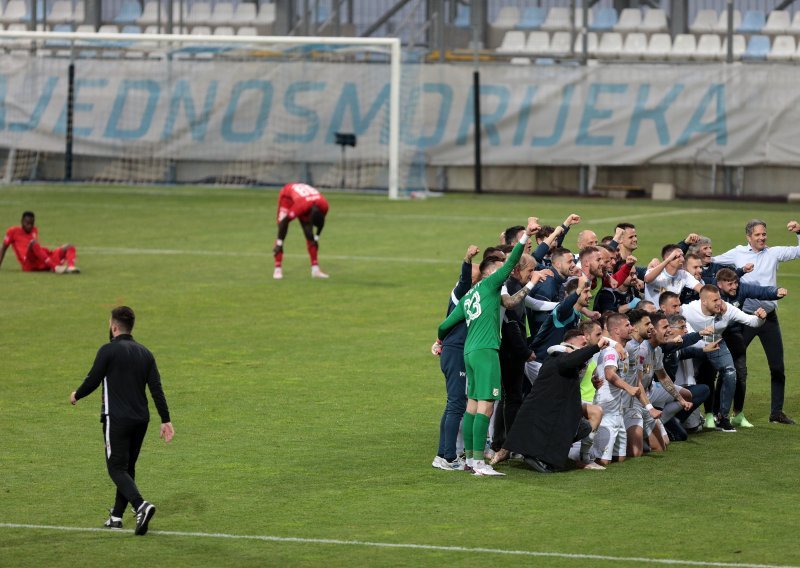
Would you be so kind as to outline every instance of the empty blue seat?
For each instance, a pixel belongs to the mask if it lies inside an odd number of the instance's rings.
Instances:
[[[142,32],[141,27],[137,25],[126,25],[122,27],[121,33],[126,34],[141,34]]]
[[[612,31],[618,20],[617,11],[613,8],[602,8],[595,11],[594,22],[588,27],[592,31]]]
[[[748,43],[746,50],[743,55],[743,59],[748,60],[765,60],[770,51],[770,40],[768,36],[762,35],[752,35]]]
[[[128,0],[122,4],[119,12],[113,21],[118,24],[134,24],[142,15],[142,10],[138,1],[134,0]]]
[[[760,10],[749,10],[745,13],[740,26],[736,30],[737,33],[752,34],[760,32],[766,23],[766,17],[764,11]]]
[[[545,21],[547,16],[547,8],[539,7],[527,7],[522,13],[520,21],[516,26],[516,28],[524,30],[535,30],[540,28]]]
[[[459,5],[457,15],[453,22],[453,26],[461,28],[467,28],[471,27],[470,14],[470,10],[469,6],[463,5]]]

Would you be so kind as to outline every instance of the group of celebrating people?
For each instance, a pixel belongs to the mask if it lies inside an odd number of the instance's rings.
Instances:
[[[766,354],[771,383],[770,423],[795,424],[783,411],[785,383],[782,337],[776,307],[788,290],[777,287],[778,263],[800,258],[800,223],[790,220],[786,229],[798,235],[797,246],[767,246],[767,223],[755,218],[744,225],[747,243],[715,257],[710,238],[692,232],[678,243],[666,244],[646,267],[637,264],[638,235],[633,223],[620,222],[613,235],[600,239],[589,229],[579,232],[576,253],[564,247],[565,236],[582,218],[572,213],[557,227],[541,226],[535,216],[501,233],[499,245],[484,249],[480,263],[473,262],[481,251],[474,244],[468,248],[432,353],[439,356],[448,398],[440,423],[439,448],[431,466],[446,471],[468,471],[479,477],[505,475],[493,467],[511,458],[519,458],[542,474],[573,468],[601,470],[611,462],[666,450],[667,445],[704,429],[728,432],[754,427],[744,415],[747,378],[746,351],[757,336]]]

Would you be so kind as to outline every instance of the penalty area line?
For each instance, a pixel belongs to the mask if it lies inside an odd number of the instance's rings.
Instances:
[[[215,533],[151,530],[149,534],[154,535],[195,538],[204,538],[238,540],[247,540],[282,543],[311,544],[394,549],[404,549],[467,553],[484,553],[517,556],[561,558],[566,559],[629,562],[668,565],[676,565],[731,568],[800,568],[794,565],[782,565],[729,562],[697,561],[677,559],[613,556],[593,554],[549,552],[537,551],[493,549],[489,548],[379,542],[351,540],[273,536],[263,535],[242,535],[223,533]],[[89,528],[12,523],[0,523],[0,528],[115,534],[132,534],[131,530],[110,530],[106,528]]]

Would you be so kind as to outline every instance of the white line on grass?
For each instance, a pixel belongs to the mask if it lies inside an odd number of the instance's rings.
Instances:
[[[194,249],[185,250],[179,249],[157,249],[116,247],[81,247],[80,251],[101,255],[186,255],[232,257],[274,258],[272,254],[264,252],[230,251],[217,251]],[[325,258],[334,260],[357,261],[405,263],[452,264],[454,260],[422,258],[409,258],[390,256],[366,256],[332,255],[325,254]],[[294,258],[307,258],[307,254],[284,254],[285,257]]]
[[[151,530],[148,534],[155,535],[200,538],[209,538],[239,540],[250,540],[270,542],[352,546],[439,551],[465,553],[483,553],[538,557],[549,557],[582,560],[595,560],[657,564],[736,568],[800,568],[792,565],[753,564],[749,563],[701,561],[656,558],[611,556],[592,554],[566,553],[465,547],[430,545],[407,543],[394,543],[332,539],[269,536],[263,535],[238,535],[234,534]],[[11,523],[0,523],[0,527],[11,529],[26,529],[55,531],[129,534],[133,531],[110,530],[105,528],[89,528]]]

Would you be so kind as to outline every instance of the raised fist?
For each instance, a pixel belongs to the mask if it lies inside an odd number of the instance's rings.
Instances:
[[[466,255],[466,260],[467,258],[469,262],[470,261],[480,252],[480,249],[475,245],[470,245],[467,250]]]
[[[691,245],[696,243],[699,239],[699,235],[695,233],[690,233],[684,240],[685,243]]]
[[[579,215],[575,214],[571,214],[565,219],[564,224],[568,227],[574,224],[578,224],[579,223],[581,219]]]
[[[631,255],[630,255],[626,257],[625,263],[629,266],[634,266],[638,260],[635,256]]]
[[[787,225],[787,230],[791,232],[800,233],[800,223],[794,220],[791,220]]]
[[[530,236],[534,235],[535,233],[539,231],[541,227],[538,221],[539,221],[537,217],[529,217],[528,219],[526,233]]]

